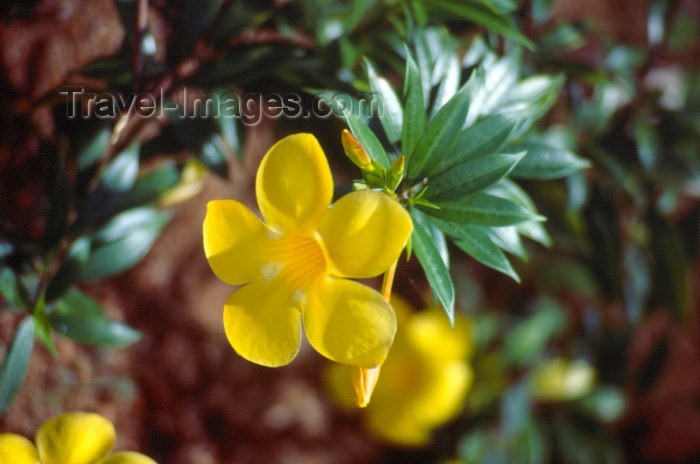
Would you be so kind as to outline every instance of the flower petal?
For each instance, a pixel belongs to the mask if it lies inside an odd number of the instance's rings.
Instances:
[[[327,278],[319,280],[309,293],[308,303],[303,306],[302,313],[305,330],[310,343],[318,352],[332,360],[346,364],[368,368],[375,367],[383,362],[392,343],[396,329],[396,318],[392,308],[377,291],[360,283],[344,279]]]
[[[264,224],[243,204],[234,200],[215,200],[209,202],[203,226],[203,242],[206,256],[213,271],[222,280],[231,284],[244,284],[262,277],[262,267],[266,264],[269,241],[268,232]]]
[[[43,423],[37,434],[36,441],[41,459],[44,464],[92,464],[109,454],[115,443],[115,431],[111,422],[98,414],[81,412],[65,413],[50,419]]]
[[[295,307],[291,292],[276,279],[271,281],[257,281],[240,288],[229,297],[224,307],[224,328],[229,341],[237,353],[248,360],[265,366],[274,367],[285,365],[292,361],[299,351],[301,340],[301,327],[299,310]]]
[[[310,134],[297,134],[286,137],[278,142],[267,152],[258,170],[256,181],[256,193],[259,207],[267,223],[272,226],[277,226],[285,231],[308,233],[315,230],[322,216],[329,206],[333,191],[333,183],[326,157],[315,137]]]
[[[400,204],[384,193],[368,190],[349,193],[334,204],[323,218],[319,228],[334,274],[354,278],[363,278],[375,276],[386,271],[399,256],[412,232],[413,226],[410,216]]]
[[[139,453],[127,451],[128,452],[120,452],[112,455],[99,462],[99,464],[157,464],[155,461],[148,457]]]
[[[39,456],[35,447],[28,439],[19,435],[11,434],[0,434],[0,463],[27,464],[39,464]]]

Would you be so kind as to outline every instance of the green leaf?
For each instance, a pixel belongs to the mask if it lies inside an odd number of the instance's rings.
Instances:
[[[140,146],[138,142],[134,142],[125,150],[114,158],[105,168],[101,176],[100,183],[109,190],[115,192],[123,192],[129,190],[134,184],[138,175],[139,161],[139,152]]]
[[[154,224],[160,224],[167,220],[168,214],[151,207],[140,207],[125,211],[116,216],[95,233],[94,237],[95,243],[104,243],[118,240],[135,230],[142,228],[147,228]]]
[[[152,215],[149,220],[143,220],[143,216],[133,213],[134,210],[129,210],[117,216],[98,232],[97,236],[111,240],[101,243],[93,244],[92,254],[79,276],[80,280],[84,281],[101,279],[124,271],[131,267],[141,260],[148,252],[163,228],[170,218],[170,214],[166,212],[158,212]],[[115,231],[120,231],[125,234],[118,237]]]
[[[100,131],[91,141],[78,152],[77,161],[78,170],[82,171],[96,163],[107,153],[111,131],[106,128]]]
[[[45,298],[47,302],[51,302],[62,295],[78,278],[90,255],[90,239],[86,237],[81,237],[72,244],[68,250],[65,257],[58,270],[47,286]]]
[[[471,0],[482,4],[487,7],[495,13],[500,14],[505,14],[513,12],[518,9],[517,0]]]
[[[486,189],[486,193],[487,193],[513,201],[532,213],[536,213],[537,211],[534,203],[527,193],[509,178],[506,177]]]
[[[212,172],[225,179],[229,179],[229,149],[221,137],[216,133],[209,141],[203,144],[201,149],[197,154],[197,158]]]
[[[502,251],[494,244],[489,235],[488,228],[472,225],[458,224],[432,219],[432,220],[439,228],[452,237],[454,242],[459,248],[472,257],[483,264],[489,267],[505,274],[513,278],[516,282],[520,282],[519,277],[511,265],[508,259]]]
[[[180,173],[175,163],[171,160],[167,160],[159,166],[145,173],[139,177],[131,190],[123,195],[120,199],[118,209],[122,210],[138,206],[155,201],[158,197],[169,189],[175,187],[178,183],[180,179]]]
[[[77,218],[71,229],[73,234],[78,234],[88,228],[99,225],[111,215],[117,207],[123,195],[131,189],[136,181],[139,167],[139,144],[135,142],[117,156],[106,166],[101,175],[98,184],[82,204]]]
[[[23,300],[19,287],[19,283],[15,272],[9,267],[5,267],[0,270],[0,295],[4,301],[5,307],[21,308],[27,305]]]
[[[431,90],[435,82],[433,78],[437,67],[436,47],[438,48],[439,37],[437,29],[433,28],[422,28],[415,31],[413,35],[416,60],[420,72],[423,94],[423,100],[427,103],[430,97]]]
[[[482,84],[477,88],[469,114],[467,121],[467,126],[471,125],[481,116],[486,116],[493,113],[500,113],[504,112],[502,102],[515,90],[521,70],[521,49],[517,48],[501,58],[491,62],[483,62],[480,69],[483,76]]]
[[[512,154],[496,154],[467,161],[448,170],[430,180],[425,197],[433,202],[455,199],[479,191],[498,181],[509,173],[525,155],[524,151]]]
[[[625,395],[617,389],[612,387],[602,387],[577,402],[578,408],[595,419],[604,422],[611,423],[617,420],[624,411],[626,404]]]
[[[505,227],[493,227],[489,228],[489,235],[494,244],[503,250],[516,256],[524,260],[528,260],[528,254],[523,244],[518,230],[518,226],[507,226]]]
[[[521,33],[515,25],[505,16],[493,12],[487,7],[470,2],[455,2],[447,0],[430,0],[426,2],[430,4],[434,7],[440,9],[446,13],[468,19],[488,29],[501,34],[505,37],[512,39],[531,50],[535,48],[533,42]]]
[[[420,138],[424,133],[426,121],[426,109],[422,91],[422,84],[421,77],[416,64],[411,55],[408,49],[406,51],[407,56],[405,78],[403,90],[404,94],[404,111],[402,133],[402,152],[406,157],[409,164],[414,150]]]
[[[369,60],[365,60],[371,89],[376,94],[380,97],[380,107],[379,118],[388,140],[392,144],[398,142],[401,138],[401,131],[403,123],[403,110],[396,94],[387,80],[382,77],[377,75]]]
[[[530,365],[538,359],[545,349],[550,339],[564,329],[566,318],[562,309],[552,300],[544,298],[537,302],[536,312],[513,328],[505,340],[504,354],[507,361],[517,366]]]
[[[432,109],[432,113],[431,118],[453,97],[458,90],[461,72],[461,68],[459,58],[454,50],[450,50],[446,58],[446,67],[444,75],[441,79]]]
[[[481,192],[477,192],[457,200],[439,202],[435,202],[439,209],[420,207],[422,211],[431,216],[450,221],[465,224],[496,226],[507,226],[535,220],[544,220],[544,218],[529,211],[520,205],[510,200]]]
[[[509,139],[511,133],[518,123],[519,117],[515,114],[502,114],[484,117],[471,126],[460,131],[450,152],[438,166],[436,172],[443,172],[463,162],[497,152]]]
[[[7,258],[15,251],[13,244],[4,239],[0,237],[0,263],[4,263]]]
[[[532,142],[510,145],[508,149],[519,151],[527,151],[526,155],[521,161],[513,170],[511,174],[514,177],[518,177],[532,179],[553,179],[567,176],[579,170],[590,167],[590,163],[586,160],[580,158],[572,152],[568,150],[547,145],[542,143]]]
[[[548,102],[556,98],[565,80],[563,75],[532,75],[516,83],[498,100],[498,104],[504,109],[499,112],[508,111],[517,105],[523,107],[540,105],[544,102]],[[517,66],[512,63],[511,66]]]
[[[419,211],[411,208],[411,215],[414,219],[414,229],[411,237],[412,243],[412,250],[418,259],[435,294],[440,301],[451,323],[454,324],[454,301],[455,297],[454,286],[448,268],[443,260],[443,258],[433,242],[431,235],[422,225],[424,221]]]
[[[633,134],[637,147],[638,156],[641,163],[645,170],[652,171],[656,163],[660,149],[661,142],[657,131],[647,122],[645,118],[639,117],[634,121],[634,130]]]
[[[414,223],[418,223],[429,236],[431,240],[441,257],[446,267],[449,268],[450,265],[449,252],[445,235],[441,229],[435,224],[424,214],[419,211],[414,211],[413,218]]]
[[[450,150],[456,141],[457,136],[465,122],[469,109],[469,102],[477,79],[473,77],[438,111],[425,132],[419,140],[414,152],[408,160],[407,177],[414,180],[419,179],[432,173],[442,160],[448,155]]]
[[[70,205],[71,191],[71,187],[66,176],[65,161],[63,154],[53,151],[49,155],[51,175],[48,180],[47,187],[50,202],[46,217],[44,240],[45,249],[53,251],[59,243],[65,232],[68,220],[68,213]],[[46,149],[46,144],[42,142],[42,151]]]
[[[225,144],[227,149],[240,157],[242,155],[240,138],[236,124],[236,119],[231,117],[220,117],[216,119],[221,134],[222,140]]]
[[[100,346],[122,346],[134,343],[140,339],[140,333],[124,323],[108,319],[103,314],[99,303],[92,298],[76,289],[71,289],[61,301],[57,304],[56,311],[49,316],[49,323],[56,331],[75,341],[86,344]]]
[[[586,44],[586,37],[580,25],[576,25],[569,23],[560,23],[549,29],[538,37],[537,42],[538,53],[542,56],[561,55],[567,52],[580,48]],[[533,2],[533,10],[535,4]]]
[[[0,413],[4,413],[10,405],[24,382],[29,366],[34,345],[34,318],[30,316],[25,318],[20,324],[16,332],[9,350],[6,355],[0,368]]]

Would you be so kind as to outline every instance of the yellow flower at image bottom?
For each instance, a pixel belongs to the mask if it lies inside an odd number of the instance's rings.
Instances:
[[[237,353],[250,361],[267,366],[282,366],[292,361],[300,349],[302,324],[311,345],[321,354],[334,361],[362,367],[374,367],[384,360],[393,340],[396,328],[395,315],[391,307],[376,290],[346,278],[366,278],[376,276],[387,270],[399,256],[412,232],[412,222],[406,210],[396,201],[382,192],[367,190],[347,194],[332,205],[333,181],[326,157],[315,137],[309,134],[295,134],[276,143],[263,158],[256,177],[256,197],[264,223],[240,202],[233,200],[217,200],[209,202],[203,226],[204,249],[211,268],[220,279],[230,284],[245,284],[229,297],[224,306],[224,328],[229,341]]]
[[[378,437],[394,443],[409,446],[420,446],[429,444],[433,430],[455,417],[462,409],[473,379],[473,371],[468,361],[471,351],[472,342],[471,325],[465,317],[456,314],[454,329],[442,310],[435,308],[415,313],[401,298],[392,295],[392,304],[398,316],[398,330],[394,344],[384,364],[371,401],[361,413],[370,431]],[[328,374],[329,385],[336,398],[344,405],[350,407],[353,401],[347,389],[351,371],[346,366],[332,365]]]
[[[43,423],[36,435],[36,446],[26,438],[15,434],[0,434],[0,464],[157,464],[153,460],[141,454],[133,452],[120,452],[109,455],[115,443],[115,431],[111,422],[98,414],[82,412],[71,412],[50,419]]]

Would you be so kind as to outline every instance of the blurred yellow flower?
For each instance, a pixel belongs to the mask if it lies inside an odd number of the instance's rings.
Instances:
[[[554,358],[544,362],[536,367],[533,373],[532,387],[533,396],[538,399],[548,401],[567,401],[577,399],[585,395],[591,391],[595,383],[596,373],[594,368],[584,360],[570,360],[562,358]]]
[[[71,412],[54,417],[43,423],[36,436],[36,446],[26,438],[15,434],[0,434],[0,464],[157,464],[153,460],[139,453],[131,452],[120,452],[109,455],[115,443],[115,431],[111,422],[98,414],[82,412]]]
[[[331,206],[333,183],[327,160],[316,138],[309,134],[296,134],[282,139],[269,150],[262,161],[256,177],[256,196],[265,224],[242,204],[234,200],[218,200],[209,202],[203,227],[204,249],[211,268],[220,279],[231,284],[246,284],[231,295],[224,307],[224,327],[231,346],[244,358],[264,366],[282,366],[292,361],[300,348],[302,321],[309,342],[321,354],[334,361],[362,367],[374,367],[383,361],[391,345],[396,328],[395,315],[390,305],[372,288],[344,278],[365,278],[379,275],[391,266],[406,245],[413,226],[409,215],[401,205],[384,193],[368,190],[350,193]]]
[[[465,317],[456,314],[455,327],[451,327],[443,311],[435,308],[416,313],[412,312],[406,302],[394,294],[391,301],[397,313],[399,328],[392,350],[382,367],[382,373],[376,386],[372,400],[363,412],[366,424],[375,435],[400,445],[417,446],[428,444],[432,430],[456,416],[462,408],[473,377],[472,370],[468,362],[472,343],[471,325]],[[351,371],[343,366],[335,365],[330,368],[328,378],[330,388],[338,400],[348,407],[354,403],[346,387]]]
[[[195,158],[190,158],[185,164],[179,181],[177,185],[163,193],[159,200],[159,206],[164,207],[168,207],[185,201],[195,196],[202,191],[208,171],[207,167]]]

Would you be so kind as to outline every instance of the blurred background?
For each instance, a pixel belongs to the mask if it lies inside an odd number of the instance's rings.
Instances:
[[[119,448],[138,450],[165,464],[256,463],[700,463],[700,43],[700,3],[694,0],[414,0],[300,0],[296,1],[192,0],[9,0],[0,5],[0,348],[3,361],[0,430],[31,436],[45,419],[65,411],[91,409],[115,421]],[[352,94],[370,91],[364,59],[400,94],[405,64],[404,42],[417,52],[419,67],[440,80],[440,49],[453,48],[463,69],[518,52],[518,70],[506,69],[498,82],[541,73],[558,77],[560,85],[533,131],[589,163],[591,168],[517,179],[548,221],[527,240],[504,235],[498,245],[510,254],[521,283],[451,248],[451,274],[455,284],[457,321],[454,330],[434,304],[430,287],[416,259],[400,264],[394,288],[400,329],[370,407],[362,411],[350,405],[348,373],[305,346],[291,366],[271,370],[237,357],[226,340],[221,322],[223,303],[233,289],[214,277],[203,254],[201,229],[208,200],[235,197],[255,209],[254,178],[261,157],[277,139],[294,132],[311,132],[319,139],[330,161],[337,186],[350,184],[360,174],[344,156],[340,136],[343,118],[268,118],[258,100],[251,103],[255,124],[232,118],[97,116],[98,108],[86,101],[73,106],[60,91],[71,85],[102,96],[152,92],[159,99],[193,109],[197,94],[297,94],[304,109],[313,107],[319,88]],[[85,111],[86,117],[69,118],[70,108]]]

